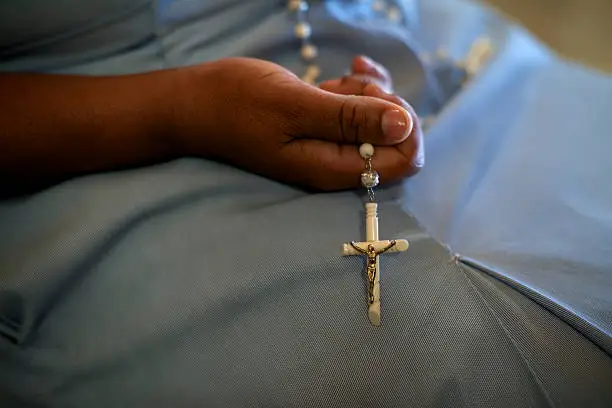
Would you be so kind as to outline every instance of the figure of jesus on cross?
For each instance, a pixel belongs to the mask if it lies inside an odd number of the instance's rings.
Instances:
[[[373,202],[365,204],[366,210],[366,242],[352,242],[343,245],[343,255],[366,255],[366,268],[368,283],[368,316],[372,325],[376,326],[380,326],[381,322],[380,301],[380,268],[379,255],[388,252],[402,252],[407,250],[409,246],[408,240],[387,240],[379,241],[378,230],[377,204]]]

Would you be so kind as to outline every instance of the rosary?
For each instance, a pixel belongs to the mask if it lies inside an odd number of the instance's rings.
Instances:
[[[361,255],[366,257],[366,276],[368,284],[368,317],[372,325],[380,327],[381,321],[380,298],[380,270],[379,255],[385,253],[406,251],[409,246],[408,240],[379,240],[377,206],[374,194],[374,189],[379,183],[379,176],[372,166],[372,158],[374,154],[374,148],[371,144],[365,143],[359,147],[359,153],[365,161],[365,169],[361,174],[361,184],[367,190],[369,201],[365,204],[366,222],[366,238],[364,242],[352,242],[343,245],[342,256]],[[311,40],[312,34],[312,28],[308,21],[309,2],[305,0],[287,0],[287,7],[295,16],[294,34],[301,42],[300,55],[306,67],[301,79],[306,83],[315,84],[321,73],[320,67],[315,63],[318,56],[318,50]],[[488,38],[481,38],[476,40],[463,61],[453,64],[465,71],[467,79],[474,76],[485,63],[492,52],[492,47]],[[360,3],[369,4],[374,13],[385,18],[389,24],[402,24],[410,17],[404,14],[393,0],[351,0]],[[447,61],[446,53],[440,48],[437,52],[437,58],[442,61]],[[425,127],[432,121],[432,116],[424,119]],[[348,1],[346,0],[325,0],[329,1]],[[428,58],[422,57],[423,63]]]
[[[321,68],[314,62],[318,56],[318,49],[311,41],[312,29],[307,16],[310,6],[308,0],[288,0],[287,6],[290,12],[295,14],[296,23],[294,27],[294,34],[301,42],[301,47],[300,52],[303,62],[307,65],[301,79],[310,84],[314,84],[321,74]],[[388,0],[354,0],[363,3],[369,3],[374,12],[384,15],[389,22],[397,24],[402,22],[403,16],[400,9]],[[334,0],[338,2],[343,0]]]
[[[361,184],[367,190],[369,201],[365,204],[366,220],[366,238],[365,242],[357,242],[353,241],[343,245],[342,252],[343,256],[356,255],[365,255],[366,259],[366,272],[368,284],[368,317],[372,325],[380,327],[381,321],[380,294],[380,270],[379,255],[388,252],[402,252],[408,250],[409,244],[407,240],[379,240],[377,206],[373,189],[379,184],[379,176],[377,172],[373,170],[371,161],[374,154],[374,148],[370,143],[366,143],[360,146],[359,153],[365,161],[365,169],[361,174]]]
[[[342,256],[361,255],[366,257],[366,265],[365,269],[368,286],[368,318],[372,325],[381,326],[380,287],[380,268],[379,255],[389,252],[402,252],[408,250],[409,244],[407,240],[379,240],[378,225],[377,204],[375,200],[374,189],[379,183],[379,176],[372,166],[372,158],[374,154],[374,147],[368,142],[359,147],[359,153],[365,161],[365,169],[361,174],[361,184],[366,189],[369,201],[365,204],[366,222],[366,239],[363,243],[353,241],[342,246]],[[306,17],[309,7],[308,1],[303,0],[289,0],[288,7],[296,16],[295,34],[301,41],[301,56],[307,67],[302,80],[313,85],[321,73],[319,68],[314,62],[317,57],[318,51],[316,47],[310,40],[312,29]],[[390,21],[399,22],[402,17],[398,8],[388,5],[384,0],[375,0],[371,2],[373,11],[385,14]]]

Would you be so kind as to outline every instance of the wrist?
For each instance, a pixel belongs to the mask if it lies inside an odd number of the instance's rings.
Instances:
[[[219,80],[217,62],[207,63],[164,71],[164,88],[162,101],[163,111],[158,114],[163,118],[164,138],[165,142],[173,153],[179,156],[189,156],[196,155],[202,157],[216,156],[218,150],[215,145],[219,138],[209,136],[216,134],[222,121],[218,114],[216,100],[214,92],[215,82]]]
[[[140,92],[141,98],[138,103],[142,111],[148,113],[144,115],[143,132],[149,137],[149,144],[167,159],[174,159],[188,154],[181,146],[179,134],[181,121],[180,112],[182,103],[181,98],[180,69],[169,69],[140,74],[139,85],[135,91]]]

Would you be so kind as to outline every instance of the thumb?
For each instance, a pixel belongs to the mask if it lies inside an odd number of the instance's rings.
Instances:
[[[409,112],[396,104],[378,98],[352,95],[339,95],[314,87],[304,84],[302,88],[293,94],[290,106],[293,125],[297,128],[294,131],[295,137],[321,139],[343,144],[371,143],[375,145],[394,145],[402,142],[411,134],[413,126],[413,120]],[[367,88],[375,85],[369,84],[364,84],[364,93]]]

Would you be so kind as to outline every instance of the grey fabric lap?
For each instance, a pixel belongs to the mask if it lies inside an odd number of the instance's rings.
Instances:
[[[571,401],[604,406],[610,398],[603,379],[612,369],[608,356],[543,309],[482,274],[450,262],[452,254],[421,231],[399,206],[394,188],[381,193],[381,236],[410,238],[412,246],[408,253],[385,256],[382,263],[383,327],[376,329],[367,322],[362,259],[340,257],[341,243],[362,237],[361,197],[351,193],[311,195],[221,165],[194,160],[184,160],[152,168],[76,180],[28,200],[42,204],[52,193],[56,206],[47,206],[47,217],[59,220],[54,228],[31,230],[41,244],[47,240],[58,249],[29,255],[29,264],[56,266],[36,270],[37,287],[48,291],[21,290],[32,307],[30,334],[20,346],[1,341],[0,381],[5,392],[60,406],[191,405],[226,406],[351,406],[363,404],[382,406],[572,406]],[[20,202],[2,206],[1,225],[35,219],[38,205],[28,212]],[[557,362],[546,349],[570,347],[573,357]],[[569,395],[566,386],[592,392]],[[18,254],[25,250],[14,243],[9,253]],[[80,252],[69,237],[78,237]],[[589,366],[572,363],[584,359]]]
[[[0,339],[0,402],[10,407],[31,404],[66,406],[446,406],[450,407],[611,406],[612,397],[608,385],[612,370],[609,356],[562,321],[526,297],[477,270],[452,262],[452,253],[425,233],[402,208],[427,203],[437,212],[450,195],[418,195],[431,173],[381,192],[381,238],[407,237],[413,244],[408,252],[382,257],[383,328],[373,329],[367,321],[362,259],[340,257],[340,244],[363,237],[362,197],[352,192],[316,196],[222,165],[199,160],[182,160],[150,168],[92,176],[73,180],[26,199],[0,203],[1,321],[4,337]],[[93,74],[130,72],[195,62],[236,54],[266,56],[299,71],[300,65],[290,48],[291,24],[284,11],[254,0],[187,24],[132,52],[99,61],[77,61],[61,71]],[[349,18],[339,25],[322,13],[321,40],[341,32],[344,40],[321,48],[326,72],[341,74],[353,52],[365,43],[394,74],[398,90],[426,111],[433,107],[422,94],[429,88],[409,40],[358,34]],[[423,17],[446,24],[425,24],[424,45],[448,44],[451,55],[461,55],[483,25],[478,8],[438,1],[430,3]],[[268,14],[248,35],[230,36],[211,45],[205,36]],[[506,25],[493,25],[486,30],[503,47],[509,34]],[[341,9],[332,3],[328,8],[342,21]],[[420,217],[439,236],[430,217]],[[469,91],[473,101],[484,88]],[[210,10],[224,1],[210,1]],[[435,153],[446,147],[433,144]]]
[[[4,202],[0,205],[1,217],[0,234],[7,238],[0,247],[0,258],[2,262],[2,288],[7,295],[2,315],[11,320],[13,330],[2,333],[17,342],[23,342],[42,316],[75,281],[83,277],[83,271],[94,265],[112,248],[116,241],[133,228],[163,212],[180,206],[197,196],[219,196],[219,206],[227,212],[231,207],[227,201],[233,199],[236,205],[249,205],[238,197],[223,198],[225,192],[237,189],[246,192],[250,189],[242,183],[235,187],[235,170],[226,169],[227,176],[216,170],[214,178],[209,179],[194,175],[190,178],[166,173],[163,166],[142,173],[138,171],[125,174],[98,175],[68,182],[32,197],[22,198]],[[151,189],[152,183],[160,188]],[[0,330],[6,329],[0,324]]]

